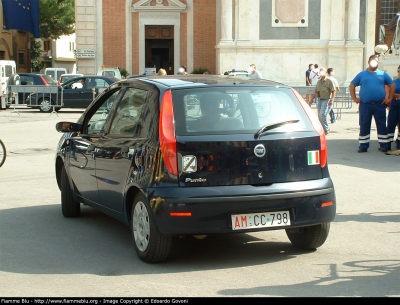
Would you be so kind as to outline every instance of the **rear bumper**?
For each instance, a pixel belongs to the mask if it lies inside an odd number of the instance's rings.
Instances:
[[[302,182],[295,182],[258,187],[248,186],[198,187],[172,188],[154,188],[148,191],[149,199],[159,231],[163,234],[172,235],[188,235],[263,231],[306,226],[333,221],[336,214],[336,201],[334,187],[330,177],[318,180]],[[231,215],[276,211],[290,211],[291,225],[284,227],[256,228],[232,231]],[[192,216],[170,216],[170,212],[190,212]],[[325,207],[321,203],[332,202],[332,204]]]

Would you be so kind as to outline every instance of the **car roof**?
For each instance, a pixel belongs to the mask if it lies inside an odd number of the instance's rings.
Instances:
[[[38,73],[31,73],[23,72],[21,73],[16,73],[19,75],[38,75],[43,76],[48,74]]]
[[[77,76],[68,80],[62,84],[72,83],[76,80],[78,79],[87,78],[94,77],[92,78],[105,79],[110,79],[116,82],[121,80],[117,78],[112,76],[108,76],[90,75],[80,75],[82,76]]]
[[[135,82],[139,81],[162,85],[166,87],[174,88],[183,87],[192,87],[205,86],[228,85],[257,85],[278,86],[291,87],[285,85],[281,83],[270,80],[262,79],[255,79],[246,77],[225,75],[214,75],[192,74],[185,75],[147,76],[126,79],[118,82]]]
[[[83,74],[79,73],[65,73],[67,74],[62,74],[59,76],[74,76],[72,75],[81,76],[85,76]]]

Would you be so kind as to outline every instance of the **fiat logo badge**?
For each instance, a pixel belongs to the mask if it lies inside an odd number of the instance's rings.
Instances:
[[[255,146],[254,151],[255,156],[260,158],[264,157],[266,153],[266,150],[264,146],[265,145],[259,144]]]

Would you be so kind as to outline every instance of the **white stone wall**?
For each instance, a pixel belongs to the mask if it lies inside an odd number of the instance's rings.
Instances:
[[[95,50],[95,59],[83,58],[77,58],[77,72],[87,75],[96,74],[99,67],[101,67],[102,61],[102,40],[98,33],[98,29],[102,27],[101,21],[102,13],[101,15],[102,0],[75,0],[75,4],[76,48],[79,49]]]
[[[260,14],[259,1],[249,0],[234,0],[231,6],[228,0],[220,0],[218,3],[222,18],[234,14],[232,37],[226,37],[230,30],[222,27],[231,26],[229,22],[221,21],[221,33],[219,37],[223,38],[217,45],[217,69],[219,73],[233,69],[247,69],[250,63],[254,63],[265,78],[270,79],[290,85],[305,86],[305,73],[310,63],[316,63],[321,67],[334,67],[335,75],[341,85],[347,86],[351,80],[357,73],[365,68],[365,51],[373,53],[375,29],[375,16],[376,0],[367,0],[366,42],[365,46],[359,39],[359,28],[358,23],[360,12],[360,0],[327,0],[321,1],[321,12],[320,39],[279,39],[259,40],[259,30]]]

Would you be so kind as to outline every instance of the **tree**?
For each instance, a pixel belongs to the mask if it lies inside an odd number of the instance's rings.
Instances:
[[[39,13],[40,32],[42,40],[57,39],[63,35],[69,35],[75,32],[75,0],[40,0]]]
[[[43,52],[42,49],[41,44],[39,40],[34,38],[32,34],[31,37],[31,68],[32,72],[35,71],[40,71],[40,70],[42,67],[42,62],[41,60]]]

